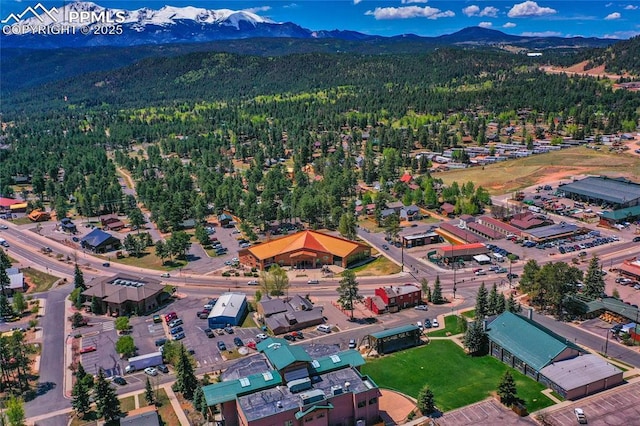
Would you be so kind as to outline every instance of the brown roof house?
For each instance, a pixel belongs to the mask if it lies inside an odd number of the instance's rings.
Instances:
[[[258,313],[264,320],[265,325],[275,334],[280,334],[309,327],[323,323],[323,311],[322,307],[316,307],[307,299],[298,295],[291,296],[293,297],[275,299],[265,298],[258,303],[257,309]]]
[[[103,229],[105,230],[118,231],[124,228],[125,226],[124,222],[116,215],[111,214],[111,215],[104,216],[100,218],[101,224]]]
[[[111,277],[94,280],[88,283],[89,288],[82,293],[86,300],[90,300],[95,296],[102,304],[102,310],[112,315],[123,315],[131,313],[141,314],[153,310],[162,304],[170,295],[164,291],[164,286],[160,281],[150,278],[135,278],[123,275],[117,275]]]

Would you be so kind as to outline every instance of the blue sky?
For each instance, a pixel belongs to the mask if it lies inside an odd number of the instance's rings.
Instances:
[[[278,22],[290,21],[312,30],[352,30],[370,34],[389,36],[411,33],[424,36],[434,36],[452,33],[468,26],[482,26],[517,35],[541,35],[598,37],[626,39],[640,34],[640,0],[614,1],[584,0],[565,1],[525,0],[498,1],[488,0],[448,1],[426,0],[323,0],[266,0],[260,1],[228,0],[224,1],[190,0],[142,1],[98,0],[93,2],[105,7],[118,8],[131,10],[143,7],[158,9],[164,5],[179,6],[193,6],[211,9],[249,10]],[[28,6],[37,4],[39,0],[0,0],[0,14],[2,18],[13,12],[19,13]],[[61,6],[64,2],[44,0],[40,2],[47,7]]]

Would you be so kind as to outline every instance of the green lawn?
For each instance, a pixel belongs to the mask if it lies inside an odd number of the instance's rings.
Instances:
[[[460,314],[467,318],[472,319],[476,318],[475,317],[475,309],[467,311],[466,311]]]
[[[545,387],[489,356],[479,357],[471,357],[465,354],[463,350],[453,342],[446,340],[436,340],[425,346],[403,351],[377,359],[368,361],[362,368],[363,374],[369,375],[380,387],[394,389],[416,398],[422,386],[428,384],[433,391],[437,407],[445,412],[480,401],[496,393],[498,385],[505,371],[510,370],[516,381],[519,396],[523,398],[529,413],[554,404],[541,392]]]
[[[450,315],[445,317],[445,328],[426,333],[430,336],[437,337],[444,337],[450,333],[449,335],[456,335],[466,332],[465,325],[466,320],[461,317],[454,315]]]
[[[372,261],[364,265],[352,268],[352,270],[358,277],[369,276],[390,275],[395,274],[400,272],[401,267],[384,256],[380,256]]]

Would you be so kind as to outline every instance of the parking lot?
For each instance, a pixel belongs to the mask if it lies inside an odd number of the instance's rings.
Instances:
[[[635,382],[571,403],[553,411],[549,410],[544,417],[548,424],[556,426],[573,425],[577,424],[574,408],[578,407],[583,409],[589,425],[603,426],[626,425],[637,425],[640,418],[640,382]]]

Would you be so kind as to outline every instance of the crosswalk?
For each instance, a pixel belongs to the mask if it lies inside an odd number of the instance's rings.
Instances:
[[[109,331],[114,329],[115,327],[114,322],[112,321],[102,322],[102,327],[103,331]]]

